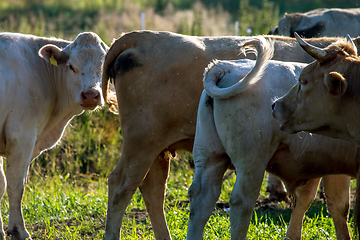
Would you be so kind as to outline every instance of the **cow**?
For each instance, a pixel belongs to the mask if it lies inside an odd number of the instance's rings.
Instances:
[[[265,63],[272,57],[267,52],[271,47],[262,40],[262,44],[257,47],[259,56],[256,62],[250,60],[226,61],[216,61],[209,65],[204,74],[204,88],[199,105],[193,153],[195,166],[195,177],[189,189],[190,205],[190,214],[187,239],[202,239],[203,230],[206,223],[220,194],[223,174],[229,167],[234,166],[237,173],[236,182],[230,198],[230,219],[232,239],[245,239],[250,220],[261,185],[265,170],[275,175],[283,180],[288,190],[296,196],[296,205],[292,215],[286,237],[290,239],[301,239],[301,227],[304,214],[315,196],[319,182],[319,177],[331,174],[347,174],[354,177],[357,172],[357,168],[340,167],[342,163],[348,161],[349,165],[358,166],[359,155],[360,151],[354,144],[324,137],[313,136],[309,134],[293,135],[284,134],[278,127],[278,123],[271,117],[271,105],[274,98],[278,98],[295,83],[300,72],[306,65],[301,63],[270,61],[266,67]],[[340,175],[336,177],[329,177],[324,178],[329,210],[334,219],[338,239],[350,239],[347,223],[347,215],[349,208],[349,177]],[[338,163],[327,166],[328,161]]]
[[[278,26],[272,29],[268,34],[294,37],[295,31],[306,38],[319,37],[346,37],[346,34],[350,33],[354,36],[360,35],[360,9],[334,9],[317,9],[304,13],[299,13],[285,14],[283,18],[279,20]],[[269,198],[275,201],[279,201],[283,200],[287,202],[289,201],[282,183],[275,177],[269,173],[267,191],[270,193]]]
[[[297,83],[285,95],[272,104],[273,116],[282,123],[280,129],[287,133],[296,133],[300,131],[305,131],[313,133],[341,139],[360,144],[360,128],[358,124],[358,120],[357,113],[360,107],[359,94],[359,89],[357,80],[360,76],[360,58],[354,43],[348,36],[347,41],[340,40],[323,49],[314,46],[306,42],[296,34],[296,38],[304,49],[308,54],[314,56],[316,60],[307,66],[302,72]],[[357,198],[355,206],[354,217],[357,232],[360,232],[360,221],[359,196],[360,186],[358,183],[357,192]],[[360,173],[357,177],[357,182],[360,182]]]
[[[203,88],[202,77],[205,68],[213,59],[237,59],[244,58],[244,54],[239,54],[241,46],[244,42],[249,41],[253,37],[201,37],[189,36],[168,32],[146,31],[135,31],[124,34],[113,43],[105,57],[103,69],[103,97],[111,108],[118,109],[121,129],[124,141],[120,160],[108,178],[109,193],[107,215],[104,239],[119,239],[122,222],[125,210],[135,190],[139,187],[143,196],[155,234],[156,239],[171,239],[164,214],[164,202],[166,182],[169,172],[170,159],[176,150],[183,149],[192,151],[195,134],[197,108]],[[274,59],[285,61],[296,61],[308,63],[315,59],[303,52],[301,48],[294,39],[280,36],[267,36],[274,40]],[[310,40],[315,46],[324,47],[331,43],[336,38],[320,38]],[[107,97],[109,78],[113,80],[115,86],[117,101]],[[249,58],[255,59],[255,55],[247,54]]]
[[[54,38],[47,38],[17,33],[0,33],[0,40],[0,136],[0,196],[3,197],[6,187],[9,201],[9,219],[7,233],[12,235],[11,239],[32,239],[25,226],[21,206],[24,189],[30,163],[44,151],[53,147],[58,144],[66,127],[73,117],[81,114],[85,110],[93,110],[104,103],[101,91],[101,85],[102,63],[109,47],[94,32],[80,33],[73,42]],[[5,234],[1,220],[0,239],[5,239]],[[5,175],[3,157],[6,157],[6,177]]]
[[[328,9],[325,8],[321,9],[317,9],[303,13],[293,13],[289,14],[285,13],[284,17],[279,20],[278,26],[270,30],[269,34],[279,35],[293,37],[295,32],[306,38],[319,37],[345,37],[349,33],[355,37],[360,35],[360,8],[344,9],[332,8]]]

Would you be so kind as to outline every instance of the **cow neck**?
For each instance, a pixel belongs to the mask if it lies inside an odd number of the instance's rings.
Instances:
[[[60,122],[65,120],[66,122],[71,119],[74,115],[78,115],[83,111],[81,107],[75,104],[75,100],[72,93],[68,91],[67,83],[66,78],[67,78],[68,68],[66,64],[62,64],[57,66],[54,66],[39,57],[45,71],[43,72],[44,76],[43,83],[44,89],[41,90],[44,91],[44,94],[51,93],[49,97],[51,108],[49,112],[49,123],[56,124]],[[53,41],[46,41],[44,45],[49,44],[53,44],[63,49],[70,43],[61,41],[56,39]]]

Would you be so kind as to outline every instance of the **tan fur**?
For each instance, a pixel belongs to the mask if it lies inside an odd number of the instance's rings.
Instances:
[[[360,145],[359,111],[359,96],[360,60],[352,44],[345,40],[339,40],[323,49],[328,53],[323,57],[318,57],[316,61],[304,68],[299,78],[299,83],[294,86],[285,96],[275,102],[273,109],[273,116],[283,123],[281,127],[283,131],[290,133],[295,133],[301,131],[305,131],[350,141]],[[354,212],[355,231],[359,233],[360,227],[360,198],[357,197]],[[332,80],[339,79],[345,83],[338,82],[332,86],[330,76],[341,76]],[[357,179],[359,179],[359,166],[348,168],[357,171]],[[360,192],[359,187],[357,187],[357,196],[359,196]],[[357,39],[354,43],[358,43]]]

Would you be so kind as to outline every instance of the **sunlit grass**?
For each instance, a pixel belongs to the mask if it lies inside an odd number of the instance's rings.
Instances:
[[[105,229],[105,224],[107,204],[107,185],[106,178],[89,176],[73,179],[58,176],[42,178],[33,175],[29,180],[24,194],[23,209],[24,215],[28,229],[34,239],[102,239]],[[166,196],[166,218],[173,239],[185,239],[189,214],[189,206],[187,202],[187,190],[191,183],[193,175],[193,171],[186,161],[174,162],[175,169],[170,174]],[[254,213],[249,228],[248,239],[284,239],[290,214],[290,210],[286,207],[280,205],[279,209],[257,209]],[[122,230],[122,239],[155,239],[150,222],[141,193],[137,190],[127,208]],[[326,212],[325,203],[318,202],[313,204],[304,221],[303,234],[303,239],[336,239],[334,226],[331,217]],[[205,227],[204,234],[204,239],[230,239],[230,231],[229,212],[214,207],[214,211]],[[8,210],[9,212],[6,195],[2,202],[2,209],[5,226],[8,221]],[[224,186],[231,189],[231,184],[236,178],[233,174],[229,179],[225,181]],[[224,191],[228,193],[222,195],[224,201],[229,198],[230,191]]]

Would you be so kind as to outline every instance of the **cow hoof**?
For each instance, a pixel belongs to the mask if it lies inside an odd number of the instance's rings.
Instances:
[[[29,233],[24,229],[22,230],[24,231],[19,231],[17,227],[15,227],[11,230],[8,230],[7,233],[7,235],[11,235],[11,240],[32,240],[32,239]],[[5,240],[5,237],[4,238]]]
[[[274,193],[269,191],[267,191],[271,193],[270,194],[268,198],[269,198],[269,201],[274,202],[280,202],[284,201],[285,203],[290,204],[291,202],[286,192],[282,192],[280,193],[278,192]]]

